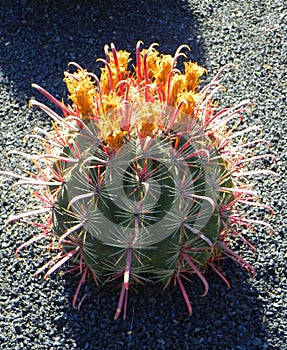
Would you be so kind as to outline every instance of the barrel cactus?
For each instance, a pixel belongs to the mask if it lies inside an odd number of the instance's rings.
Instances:
[[[30,222],[43,228],[43,233],[22,244],[17,253],[25,246],[43,237],[51,236],[52,244],[60,250],[45,266],[40,268],[37,273],[47,269],[46,278],[68,261],[82,275],[73,302],[76,306],[81,287],[89,275],[99,284],[117,279],[121,281],[121,290],[115,319],[122,313],[126,318],[128,293],[131,285],[162,281],[164,288],[171,284],[179,286],[191,315],[192,309],[183,281],[193,275],[203,283],[204,295],[208,292],[208,283],[204,274],[209,267],[228,285],[228,281],[220,267],[220,257],[228,256],[240,264],[248,271],[254,273],[252,266],[236,253],[231,246],[233,238],[240,238],[255,249],[240,233],[239,227],[266,223],[241,217],[241,205],[268,207],[258,203],[257,196],[245,176],[255,173],[244,169],[247,163],[262,156],[248,158],[246,150],[265,141],[261,140],[244,142],[245,130],[235,132],[235,128],[244,114],[251,112],[251,103],[245,100],[237,106],[219,109],[213,98],[222,87],[219,80],[223,71],[233,65],[224,66],[210,83],[201,88],[201,76],[205,74],[205,69],[192,62],[183,62],[182,69],[177,68],[187,46],[181,45],[173,56],[158,53],[155,43],[147,49],[142,49],[140,41],[136,46],[135,63],[131,64],[130,52],[116,50],[115,45],[105,46],[105,59],[98,59],[102,64],[100,78],[72,62],[73,72],[64,72],[64,78],[69,94],[69,104],[56,100],[52,95],[38,85],[32,84],[63,112],[59,115],[45,105],[35,100],[30,100],[30,105],[39,107],[53,120],[53,130],[49,132],[39,128],[30,137],[40,140],[46,151],[41,155],[30,156],[17,151],[9,152],[28,157],[37,165],[39,172],[29,177],[2,172],[20,179],[19,184],[38,185],[36,195],[41,204],[40,208],[10,218],[9,222],[35,215],[42,214],[43,223]]]

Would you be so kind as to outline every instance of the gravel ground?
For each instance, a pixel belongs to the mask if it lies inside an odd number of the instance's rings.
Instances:
[[[1,181],[0,224],[1,241],[0,262],[0,349],[38,349],[53,350],[114,349],[287,349],[286,307],[287,301],[286,268],[287,248],[286,231],[287,215],[286,202],[287,178],[284,165],[287,155],[287,117],[286,113],[287,75],[287,6],[284,0],[260,0],[124,1],[63,1],[1,0],[0,5],[0,134],[1,169],[17,171],[31,168],[31,164],[22,160],[7,160],[5,154],[13,148],[37,151],[31,142],[23,143],[23,136],[37,126],[51,126],[47,116],[28,108],[28,100],[36,94],[31,87],[32,82],[38,83],[60,98],[66,93],[62,78],[69,61],[75,61],[90,70],[97,71],[95,57],[103,57],[103,44],[114,42],[118,48],[132,50],[139,38],[147,44],[157,41],[163,53],[173,53],[182,42],[191,46],[190,58],[197,61],[209,70],[209,80],[219,67],[228,62],[235,62],[239,69],[227,73],[223,82],[227,88],[227,94],[221,102],[232,103],[249,97],[255,105],[253,115],[245,124],[262,126],[262,136],[270,142],[269,152],[277,157],[277,165],[272,169],[278,173],[278,181],[268,177],[256,178],[257,188],[264,203],[274,206],[275,214],[270,221],[274,228],[273,236],[258,226],[254,232],[245,232],[247,237],[258,249],[256,256],[242,246],[238,246],[244,256],[256,268],[257,276],[252,279],[233,263],[228,261],[222,262],[232,286],[229,291],[215,275],[209,276],[210,292],[205,298],[199,298],[203,288],[197,282],[187,287],[192,299],[194,316],[188,317],[185,303],[178,289],[161,293],[159,288],[147,288],[140,293],[131,295],[127,320],[113,321],[119,291],[109,287],[98,290],[94,285],[88,283],[85,287],[87,297],[80,311],[73,309],[71,304],[78,277],[70,274],[56,273],[48,282],[32,274],[49,256],[39,243],[23,251],[20,261],[15,258],[15,249],[36,232],[24,225],[4,227],[4,223],[9,215],[31,208],[32,203],[29,190],[11,187],[13,180]],[[263,167],[271,164],[266,161]],[[259,218],[265,215],[259,212]]]

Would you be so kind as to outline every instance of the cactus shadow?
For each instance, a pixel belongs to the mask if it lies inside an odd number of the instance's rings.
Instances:
[[[188,1],[177,0],[141,1],[117,1],[73,0],[67,1],[45,0],[36,1],[28,0],[18,0],[14,1],[4,0],[0,4],[1,34],[1,41],[4,45],[0,45],[0,67],[5,84],[10,84],[16,96],[16,91],[20,92],[19,98],[27,104],[27,99],[34,95],[35,91],[31,87],[31,83],[36,83],[47,89],[58,98],[62,98],[65,93],[65,87],[62,81],[63,73],[69,62],[73,61],[98,74],[100,64],[96,63],[96,59],[104,56],[103,48],[105,44],[114,43],[118,49],[126,49],[134,53],[136,41],[142,40],[147,48],[153,42],[159,43],[161,52],[173,54],[179,45],[186,44],[190,46],[189,58],[204,65],[205,61],[205,50],[197,20],[189,8]]]
[[[200,297],[203,292],[203,288],[199,280],[193,279],[192,283],[185,284],[188,293],[193,306],[193,316],[189,316],[185,302],[178,287],[168,289],[162,293],[162,285],[147,285],[143,287],[139,287],[138,292],[131,292],[129,296],[128,309],[126,320],[119,319],[115,321],[113,317],[117,307],[120,289],[117,283],[107,285],[99,289],[93,284],[87,283],[84,292],[87,296],[80,310],[70,310],[66,326],[68,333],[66,337],[72,337],[79,350],[90,349],[209,349],[262,349],[269,348],[266,331],[263,321],[263,306],[253,283],[248,280],[248,276],[237,266],[228,262],[225,269],[232,287],[228,291],[225,285],[213,274],[208,275],[210,286],[209,293],[204,298]],[[74,292],[72,285],[72,276],[67,276],[67,284],[66,289],[71,299]]]

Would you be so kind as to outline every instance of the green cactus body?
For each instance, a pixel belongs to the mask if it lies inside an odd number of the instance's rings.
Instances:
[[[68,235],[74,235],[76,240],[82,241],[84,260],[89,266],[93,266],[91,261],[97,260],[96,272],[106,273],[109,265],[123,264],[124,258],[119,259],[124,249],[130,249],[134,252],[130,270],[137,274],[143,269],[152,273],[163,275],[167,278],[178,268],[180,250],[188,249],[191,258],[199,270],[203,271],[208,260],[212,258],[220,230],[218,204],[213,198],[214,192],[208,197],[204,196],[208,186],[205,182],[209,164],[201,165],[201,157],[206,157],[206,153],[196,155],[187,159],[181,156],[180,148],[176,151],[171,141],[178,137],[174,131],[163,143],[159,136],[148,139],[151,154],[145,155],[148,151],[129,146],[133,141],[127,141],[115,154],[107,155],[99,162],[97,153],[102,154],[103,150],[99,144],[99,152],[89,145],[79,165],[69,167],[62,161],[58,160],[58,166],[66,169],[66,182],[63,189],[58,193],[54,208],[54,234],[60,238],[75,227],[80,227]],[[181,148],[185,148],[186,156],[195,153],[191,146],[187,146],[187,140],[183,140]],[[170,160],[168,152],[175,152],[175,158],[180,158],[180,166]],[[70,147],[64,147],[65,162],[70,156]],[[83,136],[79,134],[72,141],[74,145],[82,144],[77,140]],[[88,250],[93,251],[93,259],[89,258]],[[202,227],[197,228],[194,224],[196,219]],[[158,143],[158,152],[153,146]],[[208,201],[204,207],[203,201]],[[141,254],[141,258],[135,258]]]
[[[184,63],[184,74],[175,67],[184,45],[180,47],[174,56],[159,54],[152,44],[149,49],[140,51],[140,42],[136,50],[136,64],[131,72],[128,67],[129,53],[116,50],[113,44],[105,48],[106,56],[100,79],[76,65],[77,71],[72,74],[65,72],[65,79],[73,104],[69,106],[56,100],[45,90],[35,85],[37,89],[63,110],[63,118],[35,100],[30,102],[45,111],[54,120],[55,130],[46,136],[47,154],[34,160],[45,170],[42,179],[28,182],[40,185],[39,195],[50,214],[48,233],[56,240],[60,253],[56,258],[56,265],[47,272],[46,277],[67,261],[72,261],[83,274],[75,295],[74,303],[89,270],[98,283],[118,279],[123,280],[119,303],[115,318],[119,316],[123,307],[126,316],[126,301],[130,284],[148,280],[153,282],[162,281],[166,287],[172,280],[179,285],[191,315],[192,309],[182,281],[183,276],[197,275],[204,285],[204,295],[208,290],[208,284],[203,274],[209,266],[228,284],[218,264],[221,256],[226,255],[234,259],[252,273],[254,268],[229,248],[229,242],[237,233],[232,226],[248,222],[238,215],[237,207],[240,201],[255,203],[256,195],[246,182],[240,182],[240,173],[246,160],[243,150],[246,146],[241,139],[236,145],[227,124],[239,118],[242,113],[248,112],[248,102],[216,112],[211,99],[221,87],[218,80],[223,69],[208,86],[200,90],[200,76],[206,71],[195,63]]]

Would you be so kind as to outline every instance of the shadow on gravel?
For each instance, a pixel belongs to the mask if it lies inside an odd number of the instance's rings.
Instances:
[[[0,13],[1,27],[0,64],[2,73],[15,88],[22,91],[30,98],[36,92],[30,87],[33,82],[43,86],[60,98],[65,94],[65,86],[62,82],[63,72],[67,67],[68,62],[74,61],[89,70],[96,72],[102,64],[96,63],[96,59],[104,56],[103,48],[105,44],[114,43],[118,49],[126,49],[134,53],[136,42],[141,39],[147,48],[153,42],[159,43],[161,52],[173,54],[179,45],[186,44],[190,46],[189,58],[204,65],[204,43],[199,39],[200,32],[196,20],[185,1],[162,0],[156,1],[123,1],[107,0],[103,1],[83,0],[73,0],[65,1],[45,0],[35,1],[29,0],[7,1],[3,0],[0,5]]]
[[[133,52],[137,41],[142,40],[146,46],[158,41],[162,53],[174,53],[179,44],[188,44],[191,48],[189,58],[204,66],[206,60],[204,47],[196,18],[185,1],[162,0],[154,1],[74,1],[35,1],[31,0],[9,1],[3,0],[0,5],[1,32],[0,59],[0,79],[19,102],[23,104],[27,103],[27,99],[36,94],[30,84],[34,82],[44,87],[60,99],[66,94],[62,78],[68,62],[75,61],[89,70],[97,71],[99,65],[94,61],[99,57],[103,57],[103,45],[114,42],[118,49],[126,49]],[[204,298],[198,297],[203,292],[199,282],[186,287],[194,305],[194,317],[188,317],[186,305],[178,288],[161,294],[161,286],[148,287],[138,294],[131,293],[127,321],[114,321],[113,316],[117,306],[119,292],[116,285],[99,289],[90,284],[85,285],[87,296],[80,311],[68,309],[67,313],[53,320],[58,329],[58,336],[63,347],[58,348],[83,350],[88,349],[209,349],[210,344],[214,345],[211,349],[241,349],[240,344],[249,344],[248,349],[264,349],[265,330],[262,324],[262,307],[259,300],[247,281],[247,276],[235,267],[227,265],[232,287],[229,292],[215,276],[210,277],[210,293]],[[75,276],[67,275],[65,289],[71,301],[77,285]],[[52,306],[57,314],[57,305]],[[53,349],[58,349],[55,343]]]
[[[256,292],[247,280],[247,275],[238,267],[232,263],[228,263],[224,266],[231,284],[230,290],[226,290],[225,285],[212,274],[208,278],[210,285],[210,290],[207,296],[203,298],[200,297],[204,289],[195,276],[193,284],[186,284],[186,288],[193,306],[193,316],[189,317],[187,307],[178,286],[162,292],[162,285],[148,285],[136,292],[130,292],[128,305],[127,320],[112,320],[117,307],[120,290],[118,284],[111,284],[100,289],[91,284],[87,283],[80,296],[87,295],[79,311],[71,309],[65,321],[61,319],[57,325],[60,333],[64,330],[66,339],[73,339],[78,350],[91,349],[107,349],[111,350],[132,349],[150,350],[159,349],[208,349],[252,349],[270,349],[266,339],[266,331],[262,321],[263,317],[263,309],[262,304]],[[66,275],[67,285],[65,289],[72,300],[75,288],[73,276]]]

